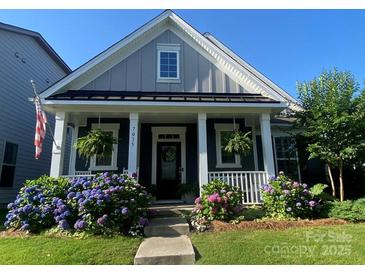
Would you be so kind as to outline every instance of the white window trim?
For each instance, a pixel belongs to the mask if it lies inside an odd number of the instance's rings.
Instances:
[[[233,131],[234,129],[234,125],[230,123],[215,123],[214,126],[216,133],[216,168],[242,168],[241,162],[241,158],[239,154],[235,154],[235,163],[222,163],[222,159],[221,146],[222,148],[221,141],[221,132],[224,131]],[[236,129],[239,129],[239,124],[236,124]]]
[[[274,144],[273,142],[273,147],[275,155],[275,167],[277,172],[281,172],[278,169],[278,160],[285,160],[294,161],[294,159],[297,163],[298,177],[298,181],[301,182],[301,175],[299,162],[299,158],[297,149],[295,149],[295,157],[287,158],[282,158],[277,156],[276,145],[276,139],[279,138],[284,138],[289,137],[290,139],[290,135],[286,134],[273,134]]]
[[[179,83],[181,82],[180,77],[180,45],[178,44],[157,44],[157,82],[168,83]],[[161,77],[160,74],[160,56],[161,52],[172,52],[177,54],[177,77]]]
[[[113,144],[112,158],[111,165],[109,166],[96,166],[96,156],[91,157],[90,160],[90,166],[89,170],[94,171],[116,170],[118,170],[117,162],[118,148],[118,142],[117,144]],[[111,131],[113,135],[114,138],[118,139],[120,124],[114,123],[102,123],[100,125],[100,129],[104,131]],[[99,128],[99,124],[97,123],[93,123],[91,127],[93,128],[91,129],[97,129]]]

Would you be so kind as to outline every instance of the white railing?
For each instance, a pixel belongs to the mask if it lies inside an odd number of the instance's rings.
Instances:
[[[243,204],[258,204],[262,203],[261,195],[260,190],[261,187],[268,182],[268,174],[264,171],[225,171],[221,172],[208,172],[208,176],[209,182],[213,180],[218,179],[229,184],[229,185],[234,186],[240,188],[243,194]]]

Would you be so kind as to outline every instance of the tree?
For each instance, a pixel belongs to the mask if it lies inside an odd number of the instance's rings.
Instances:
[[[340,72],[335,69],[331,71],[325,71],[318,77],[309,82],[299,83],[297,86],[300,101],[304,110],[296,112],[297,121],[295,126],[305,130],[301,134],[310,140],[307,149],[310,155],[309,158],[320,158],[326,162],[331,184],[333,196],[336,196],[335,184],[332,174],[332,169],[337,168],[339,174],[340,196],[340,201],[344,200],[343,174],[344,164],[349,163],[358,163],[359,159],[363,159],[365,148],[365,91],[359,92],[359,86],[354,77],[350,72]]]

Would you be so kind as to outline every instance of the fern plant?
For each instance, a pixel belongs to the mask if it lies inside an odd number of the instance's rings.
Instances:
[[[113,144],[117,144],[117,141],[110,132],[103,131],[100,129],[91,129],[86,136],[78,138],[75,144],[75,147],[78,152],[79,156],[88,159],[91,157],[98,155],[103,156],[108,156],[112,154],[113,148]]]
[[[227,144],[224,149],[228,152],[232,153],[233,152],[238,154],[247,155],[250,151],[252,148],[252,141],[250,137],[248,136],[252,133],[251,132],[243,133],[242,131],[236,130],[231,134],[231,135],[229,139],[228,140]]]

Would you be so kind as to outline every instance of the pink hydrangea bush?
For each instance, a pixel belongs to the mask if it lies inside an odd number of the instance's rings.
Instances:
[[[191,223],[197,230],[202,231],[208,228],[210,222],[214,220],[219,220],[228,221],[236,219],[240,214],[243,208],[242,203],[242,193],[240,189],[236,187],[229,186],[229,185],[219,180],[215,180],[205,185],[204,185],[202,189],[202,193],[200,197],[196,198],[195,202],[195,206],[192,214],[190,218]]]

